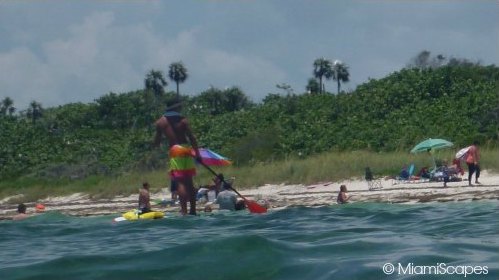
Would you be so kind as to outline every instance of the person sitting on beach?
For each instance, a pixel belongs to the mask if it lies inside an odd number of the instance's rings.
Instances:
[[[209,190],[209,186],[207,185],[203,185],[205,186],[200,186],[200,187],[197,192],[196,196],[196,200],[200,202],[201,203],[206,203],[207,201],[207,193]]]
[[[197,193],[196,198],[200,203],[214,203],[221,189],[223,178],[223,173],[222,175],[221,173],[216,176],[213,179],[214,184],[208,186],[204,186],[200,187]]]
[[[222,188],[222,184],[224,179],[223,173],[222,175],[221,173],[216,176],[213,179],[214,184],[212,186],[211,184],[207,193],[207,201],[210,202],[215,202],[216,199]]]
[[[224,184],[223,188],[225,189],[219,193],[216,199],[215,203],[219,205],[219,209],[222,210],[227,210],[234,211],[236,210],[237,196],[234,192],[230,190],[230,186]]]
[[[431,175],[429,171],[428,172],[428,167],[422,167],[420,171],[418,172],[417,177],[421,178],[430,179]]]
[[[404,165],[399,175],[399,179],[402,180],[408,180],[409,178],[409,172],[406,165]]]
[[[455,170],[457,174],[461,174],[462,177],[464,174],[464,170],[461,166],[461,164],[460,159],[458,159],[454,158],[452,162],[452,163],[451,167]]]
[[[341,185],[340,188],[340,192],[338,194],[337,199],[337,203],[340,204],[344,204],[349,202],[347,201],[351,198],[350,197],[347,192],[347,188],[346,185]]]
[[[215,185],[206,185],[201,187],[200,187],[198,191],[197,190],[196,200],[201,203],[214,203],[216,199],[218,193],[217,189]]]
[[[139,191],[139,198],[138,202],[139,206],[139,210],[142,214],[145,213],[151,212],[150,196],[149,191],[149,184],[148,182],[144,182],[142,185],[142,187]]]
[[[450,182],[452,176],[456,174],[457,174],[457,170],[449,166],[447,160],[443,160],[441,166],[437,168],[437,173],[440,173],[443,179],[444,183],[444,187],[447,187],[447,183]]]
[[[20,205],[19,203],[17,210],[18,214],[17,214],[14,216],[13,216],[12,220],[21,220],[25,219],[29,217],[30,216],[26,214],[26,205],[22,203]]]

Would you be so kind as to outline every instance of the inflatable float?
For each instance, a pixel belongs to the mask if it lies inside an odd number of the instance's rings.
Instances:
[[[142,220],[159,219],[164,218],[164,214],[163,212],[155,211],[149,212],[142,214],[141,214],[136,210],[132,210],[122,214],[122,217],[118,217],[113,220],[116,222],[118,222],[127,220],[131,221],[138,220]]]

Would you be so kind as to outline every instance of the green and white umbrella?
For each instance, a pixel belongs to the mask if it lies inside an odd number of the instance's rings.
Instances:
[[[427,152],[431,152],[435,150],[452,147],[454,145],[452,142],[442,139],[434,139],[430,138],[428,139],[423,141],[417,144],[410,152],[413,153]],[[436,167],[435,160],[433,154],[434,153],[431,153],[433,162],[434,163],[434,167]]]
[[[423,141],[416,145],[411,151],[411,153],[427,152],[432,150],[436,150],[444,148],[452,147],[454,145],[452,142],[442,139],[434,139],[430,138],[428,139]]]

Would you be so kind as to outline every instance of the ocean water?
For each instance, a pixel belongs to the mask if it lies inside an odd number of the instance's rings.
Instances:
[[[499,201],[461,203],[434,203],[411,205],[379,204],[355,204],[313,208],[297,207],[256,215],[241,212],[185,217],[173,216],[160,220],[112,223],[114,216],[92,217],[71,217],[56,213],[48,213],[22,221],[0,221],[0,279],[183,279],[430,279],[499,279]]]

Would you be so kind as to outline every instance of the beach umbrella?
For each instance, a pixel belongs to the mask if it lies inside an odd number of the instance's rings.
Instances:
[[[434,157],[432,151],[440,149],[452,147],[453,143],[449,141],[442,139],[434,139],[430,138],[428,139],[423,141],[419,143],[410,151],[411,153],[430,152],[432,156],[433,164],[434,162],[434,167],[436,167],[436,165]]]
[[[232,164],[232,162],[227,158],[209,149],[205,148],[199,148],[199,152],[204,164],[205,164],[209,166],[226,166]]]
[[[449,141],[442,139],[434,139],[430,138],[428,139],[423,141],[417,144],[411,151],[411,153],[427,152],[429,151],[436,150],[444,148],[452,147],[453,143]]]

